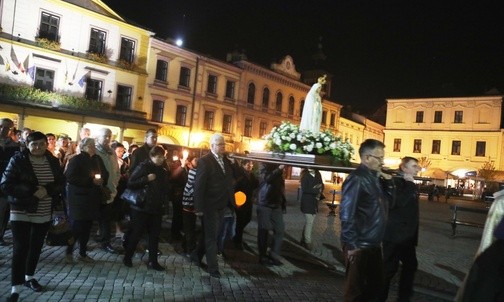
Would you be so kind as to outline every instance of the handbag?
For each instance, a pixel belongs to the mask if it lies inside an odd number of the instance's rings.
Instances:
[[[139,189],[134,189],[126,188],[124,192],[121,194],[121,198],[129,204],[140,208],[144,205],[147,193],[147,186],[143,187],[145,188]]]
[[[48,231],[46,238],[46,244],[49,246],[68,246],[74,244],[75,240],[71,231],[70,224],[67,218],[64,214],[55,214],[51,224]]]

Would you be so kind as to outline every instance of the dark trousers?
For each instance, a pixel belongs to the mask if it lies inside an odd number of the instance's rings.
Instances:
[[[25,283],[25,275],[33,276],[40,257],[42,247],[50,225],[50,222],[42,223],[35,223],[20,221],[11,221],[11,226],[13,237],[13,252],[11,272],[12,276],[11,285],[19,285]]]
[[[208,272],[213,272],[218,271],[218,267],[217,252],[218,249],[217,244],[218,231],[223,219],[224,209],[216,209],[214,210],[205,210],[203,216],[203,223],[205,243],[205,254],[208,267]]]
[[[284,236],[285,227],[283,219],[282,208],[271,208],[258,205],[257,208],[258,236],[258,245],[259,257],[264,257],[267,255],[268,243],[271,241],[270,256],[276,259],[280,258],[282,244]],[[272,241],[269,239],[269,230],[273,231]]]
[[[0,197],[0,239],[3,239],[6,230],[10,215],[10,207],[9,202],[8,202],[6,197]]]
[[[100,233],[100,237],[99,241],[101,241],[103,247],[103,245],[105,245],[110,244],[111,238],[111,226],[112,218],[113,204],[111,203],[109,204],[102,204],[100,208],[100,211],[98,219],[98,224]]]
[[[385,282],[381,297],[381,301],[386,301],[388,296],[390,283],[392,279],[397,272],[399,267],[399,262],[401,262],[402,266],[399,280],[398,299],[397,301],[409,301],[413,293],[413,288],[414,276],[418,266],[418,262],[416,256],[415,244],[413,241],[409,241],[400,243],[390,242],[383,242],[383,255],[385,271]]]
[[[87,243],[88,243],[92,226],[92,220],[70,220],[72,234],[76,242],[79,241],[79,255],[84,257],[87,253]],[[73,253],[75,243],[68,246],[66,252],[68,255]]]
[[[384,281],[384,272],[381,247],[372,247],[368,248],[363,248],[356,253],[353,258],[353,262],[348,260],[347,251],[344,247],[343,251],[346,261],[346,276],[344,286],[344,301],[378,301],[379,299]]]
[[[182,195],[175,195],[172,201],[172,211],[173,209],[172,217],[171,234],[177,236],[179,236],[183,228],[183,218],[182,199]]]
[[[204,221],[202,216],[199,217],[202,227],[202,231],[198,238],[197,239],[197,244],[194,250],[192,251],[190,256],[192,261],[196,261],[201,264],[202,259],[205,254],[205,232]],[[197,215],[196,218],[198,218]]]
[[[196,247],[196,221],[197,217],[194,212],[183,211],[183,215],[184,237],[184,249],[186,253],[190,253],[194,251]]]
[[[147,213],[131,209],[132,220],[130,232],[127,242],[127,245],[125,253],[125,259],[131,259],[142,236],[146,229],[148,236],[149,262],[157,262],[157,254],[159,242],[159,236],[161,232],[162,214],[161,212],[156,214]]]
[[[252,216],[252,202],[248,202],[240,208],[237,208],[235,212],[236,214],[236,220],[235,235],[233,240],[235,244],[241,244],[243,240],[243,235],[244,229],[248,224],[251,220]]]

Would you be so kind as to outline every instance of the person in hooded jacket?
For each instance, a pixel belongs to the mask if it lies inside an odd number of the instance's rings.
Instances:
[[[141,190],[146,187],[147,193],[143,205],[139,206],[130,205],[132,219],[130,236],[127,242],[123,264],[128,267],[132,267],[132,257],[144,231],[147,230],[148,236],[148,249],[149,253],[148,268],[160,271],[164,271],[164,267],[159,264],[157,258],[157,254],[161,229],[163,209],[169,192],[168,188],[169,174],[165,167],[165,149],[160,146],[155,146],[149,152],[149,158],[138,165],[132,172],[128,181],[128,188]]]

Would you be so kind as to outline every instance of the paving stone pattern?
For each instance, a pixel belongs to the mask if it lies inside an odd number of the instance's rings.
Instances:
[[[163,254],[159,258],[159,263],[167,268],[165,272],[149,271],[145,263],[147,257],[141,245],[133,260],[133,268],[127,268],[122,263],[122,255],[105,253],[93,239],[89,244],[89,254],[96,262],[83,264],[78,262],[72,265],[64,264],[64,247],[44,247],[35,276],[46,289],[41,293],[35,293],[26,288],[21,291],[20,301],[232,301],[341,301],[344,276],[339,238],[340,224],[338,216],[328,216],[329,209],[321,202],[320,211],[316,218],[313,237],[315,247],[310,253],[299,245],[304,219],[296,199],[298,181],[287,181],[288,210],[285,216],[286,232],[282,253],[284,265],[279,267],[265,267],[258,264],[256,237],[257,225],[254,218],[247,228],[244,238],[246,245],[245,251],[238,251],[229,246],[226,259],[218,259],[223,278],[213,279],[202,269],[189,262],[182,252],[180,242],[170,242],[169,222],[164,222],[160,248]],[[450,238],[451,230],[446,221],[450,218],[449,205],[421,200],[421,231],[418,249],[419,269],[415,283],[415,294],[412,301],[446,301],[452,299],[464,275],[468,271],[481,234],[481,229],[461,227],[457,238]],[[10,292],[10,260],[13,246],[0,247],[0,297],[7,297]],[[327,185],[325,196],[330,198],[331,185]],[[391,290],[390,302],[394,300],[395,284]],[[7,230],[6,241],[12,242],[11,233]],[[114,246],[120,249],[120,240],[116,239]]]

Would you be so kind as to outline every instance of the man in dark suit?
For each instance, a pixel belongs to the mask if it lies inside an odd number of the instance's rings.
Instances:
[[[203,214],[203,224],[206,260],[210,276],[220,278],[221,275],[218,269],[217,252],[217,240],[218,230],[223,218],[224,209],[233,204],[234,198],[234,182],[232,168],[227,160],[223,159],[225,148],[224,137],[218,133],[211,136],[210,145],[211,152],[201,158],[198,162],[198,167],[194,184],[194,203],[196,213]]]
[[[386,301],[388,296],[390,282],[398,270],[400,261],[402,265],[399,281],[398,296],[397,301],[410,301],[413,291],[413,287],[414,275],[417,269],[418,263],[416,255],[416,246],[418,241],[419,219],[419,206],[418,202],[419,196],[418,188],[414,182],[414,178],[420,170],[417,159],[410,157],[404,157],[401,162],[398,175],[393,178],[395,186],[395,196],[394,203],[389,206],[389,217],[386,228],[383,244],[383,255],[385,271],[385,282],[380,299],[382,301]]]

